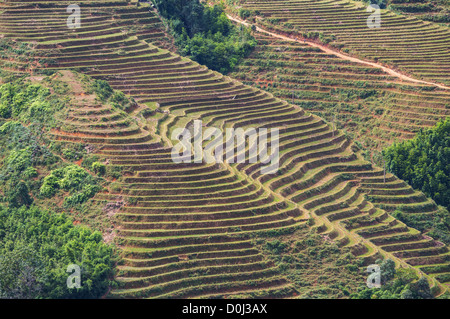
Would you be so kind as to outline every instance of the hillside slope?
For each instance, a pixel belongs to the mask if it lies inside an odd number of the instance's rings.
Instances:
[[[377,61],[400,70],[415,77],[445,84],[449,84],[450,53],[449,48],[450,29],[446,26],[422,20],[412,17],[394,13],[386,9],[382,9],[380,13],[380,27],[370,28],[367,24],[367,19],[375,12],[366,12],[367,4],[361,2],[329,0],[293,0],[289,1],[269,0],[242,1],[238,0],[232,8],[236,13],[240,10],[247,10],[242,14],[247,15],[259,25],[271,29],[300,37],[318,37],[322,33],[321,39],[328,38],[327,42],[347,52],[373,61]]]
[[[331,53],[327,53],[301,42],[284,40],[259,32],[255,32],[258,42],[257,48],[251,56],[243,61],[230,76],[240,80],[247,84],[260,87],[280,98],[288,100],[324,118],[349,132],[370,151],[380,150],[396,140],[410,139],[420,130],[433,126],[439,119],[449,116],[450,91],[434,87],[401,80],[380,70],[382,69],[340,59]]]
[[[91,106],[72,110],[61,129],[53,131],[53,138],[58,141],[79,142],[100,146],[97,155],[112,166],[122,167],[125,177],[110,190],[97,198],[115,203],[122,201],[128,203],[115,212],[120,221],[116,240],[123,250],[125,262],[118,277],[123,286],[110,294],[115,297],[205,297],[262,291],[260,296],[285,296],[294,294],[291,283],[281,275],[277,266],[262,257],[251,236],[294,231],[309,221],[322,234],[342,247],[346,247],[369,262],[381,255],[394,259],[399,266],[413,265],[419,272],[426,271],[431,277],[441,274],[442,282],[433,281],[437,293],[446,289],[449,258],[448,247],[403,224],[387,213],[398,208],[412,214],[434,214],[438,209],[435,203],[390,174],[383,178],[383,170],[364,160],[358,148],[340,131],[334,129],[320,118],[265,92],[245,85],[154,45],[152,38],[140,39],[133,30],[133,16],[154,19],[154,28],[149,27],[148,34],[159,33],[160,25],[154,15],[125,1],[84,1],[96,8],[92,16],[82,21],[82,29],[64,30],[67,16],[63,1],[40,1],[29,4],[9,1],[2,9],[0,28],[7,37],[27,42],[35,41],[33,51],[39,56],[52,58],[44,70],[78,68],[96,77],[107,79],[113,87],[133,96],[141,106],[130,114],[137,119],[138,125],[117,120],[117,113],[106,107],[98,108]],[[223,128],[229,127],[280,128],[280,168],[276,174],[260,175],[260,164],[175,164],[170,157],[173,142],[169,138],[174,129],[189,126],[194,119],[202,119],[205,126]],[[29,68],[21,62],[7,59],[7,66],[23,73]],[[50,32],[44,36],[33,36],[33,31],[42,25]],[[126,35],[119,30],[122,23],[131,27]],[[106,24],[112,27],[99,31],[95,29]],[[34,64],[37,69],[43,69],[42,65]],[[97,125],[101,120],[109,125]],[[32,13],[33,20],[25,18]]]

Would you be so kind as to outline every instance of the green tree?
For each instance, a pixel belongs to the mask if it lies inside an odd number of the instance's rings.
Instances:
[[[46,270],[43,261],[34,249],[20,241],[16,243],[13,250],[7,250],[3,252],[0,257],[0,298],[9,299],[25,299],[38,298],[43,292],[45,283],[47,279]]]
[[[414,139],[394,144],[383,152],[387,164],[388,170],[407,182],[413,187],[422,191],[428,196],[432,198],[439,204],[450,210],[450,118],[448,117],[440,121],[431,129],[424,131],[420,131]]]
[[[176,43],[179,48],[181,54],[189,56],[194,60],[211,68],[222,73],[227,73],[231,71],[240,60],[250,54],[256,45],[255,39],[251,36],[250,29],[246,28],[238,28],[234,26],[227,17],[222,6],[218,5],[210,7],[204,5],[197,0],[153,0],[162,16],[168,19],[171,28],[176,39]]]
[[[29,194],[29,190],[25,182],[23,181],[19,181],[19,183],[11,185],[7,188],[6,195],[7,201],[11,207],[19,207],[23,205],[28,206],[32,204],[33,203],[33,199],[31,198]]]
[[[73,221],[64,214],[58,214],[40,209],[34,206],[17,208],[0,206],[0,297],[11,298],[98,298],[106,293],[111,284],[112,270],[114,262],[112,247],[103,242],[101,234],[85,227],[73,225]],[[67,266],[71,264],[78,264],[81,269],[81,288],[68,289],[66,282],[68,275]]]
[[[390,281],[395,277],[396,271],[395,267],[395,263],[394,261],[390,259],[386,259],[381,262],[380,268],[381,274],[381,278],[382,284],[386,283]]]

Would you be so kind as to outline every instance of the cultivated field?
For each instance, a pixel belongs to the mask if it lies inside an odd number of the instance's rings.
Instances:
[[[450,58],[449,41],[450,31],[448,26],[421,20],[412,16],[399,15],[383,8],[380,13],[381,24],[379,28],[368,28],[367,20],[373,12],[366,12],[367,4],[358,1],[318,0],[292,0],[288,1],[270,0],[256,0],[254,1],[235,1],[239,6],[250,11],[254,20],[257,24],[266,28],[301,37],[315,31],[323,33],[324,38],[334,36],[335,46],[348,53],[385,64],[417,77],[438,83],[449,84]]]
[[[53,130],[53,140],[91,144],[98,147],[97,155],[113,166],[120,166],[125,173],[112,189],[96,196],[95,200],[122,201],[127,203],[115,213],[119,221],[116,240],[122,251],[123,262],[116,277],[123,286],[110,292],[110,297],[208,297],[258,292],[259,296],[280,297],[293,296],[295,292],[290,282],[255,246],[252,236],[288,232],[307,227],[314,227],[323,235],[370,262],[382,255],[392,258],[400,266],[410,266],[427,275],[439,293],[449,288],[450,276],[448,247],[393,218],[388,213],[400,208],[409,214],[435,214],[439,208],[434,202],[399,179],[364,159],[361,151],[344,133],[298,105],[289,103],[292,89],[301,94],[312,111],[326,115],[321,106],[334,102],[322,96],[336,80],[344,91],[359,81],[368,81],[367,88],[354,90],[355,94],[377,88],[393,102],[392,107],[380,106],[384,111],[379,120],[379,127],[369,127],[368,134],[375,135],[378,129],[390,129],[395,136],[407,138],[420,127],[430,126],[442,116],[447,115],[448,92],[439,90],[427,91],[426,86],[399,82],[376,69],[344,62],[301,44],[279,42],[259,34],[258,41],[269,46],[258,51],[240,68],[242,72],[258,67],[259,59],[266,57],[287,71],[277,77],[277,88],[272,93],[246,85],[169,51],[171,41],[155,12],[127,1],[79,1],[81,8],[91,13],[81,20],[81,28],[71,31],[66,26],[68,1],[42,1],[7,1],[0,6],[0,32],[7,38],[30,43],[37,55],[34,63],[3,58],[4,67],[20,72],[74,69],[108,81],[112,87],[134,97],[140,106],[127,110],[126,116],[109,107],[82,103],[67,114],[63,122],[76,130]],[[358,19],[342,19],[342,13],[360,15],[364,11],[355,4],[333,1],[283,1],[283,9],[279,8],[280,1],[249,1],[246,7],[259,10],[261,15],[276,18],[280,15],[294,25],[316,29],[320,20],[302,11],[309,9],[328,20],[341,19],[329,26],[352,52],[397,65],[402,69],[430,80],[448,84],[448,30],[410,18],[406,21],[384,12],[386,30],[359,38],[347,36],[346,29],[359,27]],[[206,127],[280,128],[280,168],[276,174],[260,175],[260,164],[175,164],[171,158],[171,134],[175,128],[191,126],[194,119],[201,119]],[[308,73],[317,77],[300,84],[296,72],[309,58]],[[252,73],[242,79],[266,87],[260,72],[274,72],[263,65],[257,76]],[[376,99],[354,114],[363,118],[365,110],[376,112]],[[410,44],[414,42],[414,59],[421,63],[407,63]],[[358,102],[350,101],[347,106],[358,108]],[[416,38],[426,33],[426,41]],[[374,45],[383,43],[377,53]],[[262,18],[261,25],[270,26]]]
[[[450,115],[449,103],[450,99],[450,91],[427,85],[402,80],[385,72],[381,69],[341,59],[332,54],[326,53],[303,42],[289,41],[258,32],[256,34],[259,45],[253,54],[242,63],[230,76],[251,85],[261,88],[272,93],[276,96],[291,102],[326,119],[349,132],[367,148],[373,151],[387,146],[396,140],[410,139],[420,130],[433,126],[438,120]]]

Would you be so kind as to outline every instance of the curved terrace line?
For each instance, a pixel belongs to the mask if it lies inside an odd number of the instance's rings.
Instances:
[[[266,30],[260,27],[250,23],[244,21],[240,19],[227,14],[227,17],[231,20],[237,23],[247,26],[255,26],[257,31],[270,35],[274,37],[293,42],[305,43],[311,46],[319,48],[323,51],[327,53],[332,54],[342,59],[349,61],[367,65],[381,69],[385,72],[402,80],[435,86],[446,90],[450,90],[450,87],[440,84],[417,79],[411,77],[400,73],[390,68],[375,62],[371,62],[347,55],[323,45],[304,39],[300,40],[286,36]]]

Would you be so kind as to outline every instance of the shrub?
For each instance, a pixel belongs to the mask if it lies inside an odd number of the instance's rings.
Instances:
[[[45,177],[42,185],[40,189],[40,194],[45,197],[49,198],[55,196],[56,192],[59,187],[59,182],[58,178],[54,175],[50,175],[46,177]]]
[[[61,175],[59,176],[63,177],[58,181],[59,187],[67,191],[74,189],[80,189],[83,182],[89,175],[85,170],[77,165],[70,165],[66,167],[53,172],[57,176]]]
[[[60,188],[61,189],[69,192],[70,196],[66,197],[63,204],[67,207],[71,207],[83,203],[94,196],[101,188],[93,177],[82,168],[77,165],[72,164],[65,167],[53,170],[49,175],[44,178],[42,186],[40,188],[40,192],[41,196],[49,198],[54,196]]]
[[[0,206],[0,277],[0,298],[98,298],[105,294],[111,284],[112,268],[114,263],[112,247],[103,243],[101,234],[84,227],[74,226],[72,221],[65,215],[42,210],[36,207],[6,208]],[[69,264],[78,264],[81,269],[81,288],[67,288],[66,282],[68,274],[66,270]]]
[[[103,80],[100,80],[96,79],[98,80],[94,80],[91,86],[93,90],[102,101],[106,101],[113,93],[113,89],[112,89],[107,81]]]
[[[94,162],[91,167],[94,172],[99,175],[104,175],[106,172],[106,165],[102,163],[98,162]]]
[[[120,178],[122,175],[122,167],[118,166],[114,166],[108,165],[106,168],[106,176],[116,179]]]
[[[127,99],[124,93],[120,91],[114,91],[114,92],[111,98],[111,102],[113,102],[121,105],[121,104],[127,100]]]
[[[276,254],[280,254],[287,248],[287,244],[282,242],[278,240],[273,240],[275,241],[267,242],[265,248],[271,251]]]
[[[25,182],[20,180],[17,184],[11,185],[10,186],[6,193],[6,198],[8,203],[10,207],[20,207],[24,205],[27,206],[31,205],[33,203],[33,199],[31,198],[29,194],[29,190]]]
[[[208,7],[199,2],[199,0],[187,0],[183,2],[176,0],[155,0],[155,3],[163,17],[167,18],[176,39],[176,43],[183,55],[189,56],[198,63],[203,64],[214,70],[224,73],[230,72],[240,60],[249,55],[256,45],[256,41],[251,35],[249,28],[235,27],[229,20],[221,5],[216,5],[213,7]],[[243,11],[245,15],[249,14],[249,10]]]
[[[33,167],[29,167],[24,170],[23,174],[25,178],[33,178],[38,176],[38,170]]]
[[[247,10],[249,9],[244,9],[243,8],[239,9],[239,16],[243,19],[245,19],[251,16],[251,11]]]
[[[92,185],[88,184],[83,187],[82,192],[75,193],[74,195],[65,198],[64,201],[64,207],[72,207],[83,203],[96,194],[101,188],[100,186],[96,185]]]
[[[73,149],[68,148],[64,148],[61,152],[64,158],[65,158],[68,160],[75,161],[81,159],[83,156],[83,154]]]
[[[22,171],[26,169],[31,166],[31,158],[32,156],[31,151],[31,147],[26,147],[28,148],[17,150],[18,149],[13,149],[6,160],[6,165],[8,166],[8,170],[13,171]]]
[[[450,210],[450,118],[448,117],[437,123],[435,127],[426,131],[420,131],[414,139],[394,144],[383,152],[387,164],[388,170],[407,182],[413,187],[420,190],[433,199],[439,204],[444,206]]]

